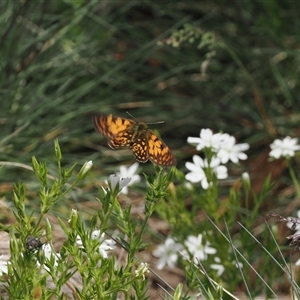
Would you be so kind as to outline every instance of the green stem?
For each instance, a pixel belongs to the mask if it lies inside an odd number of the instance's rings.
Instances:
[[[298,197],[300,197],[300,188],[299,183],[297,179],[294,171],[291,165],[291,163],[289,159],[288,158],[288,162],[289,172],[295,186],[297,193]]]

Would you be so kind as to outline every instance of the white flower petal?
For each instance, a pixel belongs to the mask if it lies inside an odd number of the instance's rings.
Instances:
[[[136,171],[138,170],[139,164],[138,162],[137,162],[133,164],[128,168],[128,172],[130,175],[131,176],[135,175]]]
[[[187,142],[191,144],[199,144],[201,142],[201,138],[195,137],[188,137]]]
[[[128,185],[131,180],[131,178],[121,178],[120,181],[119,189],[121,190],[126,186]]]
[[[216,174],[218,179],[226,179],[228,176],[228,171],[226,166],[220,165],[222,166],[218,166],[215,170]]]
[[[194,155],[193,158],[194,164],[198,167],[203,168],[205,164],[204,165],[204,160],[199,156],[198,155]]]
[[[206,177],[202,179],[201,184],[201,185],[203,189],[209,189],[207,188],[211,185],[209,185]]]
[[[120,178],[114,174],[110,175],[110,182],[112,192],[114,190],[115,190],[116,187],[118,183]]]
[[[205,178],[205,174],[203,173],[196,173],[190,172],[185,175],[186,180],[191,181],[189,182],[195,183],[199,182]]]
[[[117,174],[121,179],[120,180],[120,192],[124,194],[127,194],[128,192],[128,186],[129,186],[137,182],[140,182],[141,178],[138,174],[135,174],[138,169],[139,165],[137,162],[128,167],[121,165],[119,171]],[[130,178],[132,179],[128,181],[128,178]]]
[[[216,157],[214,157],[211,159],[210,166],[212,168],[214,168],[220,165],[220,159]]]
[[[200,168],[196,165],[190,162],[186,162],[185,165],[187,169],[193,172],[197,172],[199,169]]]
[[[243,143],[235,145],[235,148],[239,151],[245,151],[249,149],[250,147],[251,146],[247,143]]]

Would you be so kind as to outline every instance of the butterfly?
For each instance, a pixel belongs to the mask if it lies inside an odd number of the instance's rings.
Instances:
[[[153,131],[149,129],[146,123],[111,115],[97,115],[93,117],[94,125],[97,130],[103,135],[108,138],[108,144],[112,149],[116,149],[124,147],[129,147],[132,151],[137,161],[145,163],[149,160],[153,163],[162,166],[172,166],[176,164],[176,160],[169,148]]]

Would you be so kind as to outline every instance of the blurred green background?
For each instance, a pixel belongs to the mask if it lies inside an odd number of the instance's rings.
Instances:
[[[217,132],[221,130],[235,136],[239,142],[249,142],[251,147],[248,153],[252,159],[267,151],[274,138],[289,135],[294,137],[299,135],[300,106],[299,95],[299,49],[300,7],[296,1],[229,1],[207,1],[1,1],[0,35],[1,75],[0,86],[0,160],[30,165],[32,155],[50,165],[54,163],[53,139],[58,138],[63,152],[63,163],[69,165],[93,159],[95,169],[104,177],[115,171],[120,164],[130,164],[135,161],[130,151],[113,151],[108,148],[106,140],[94,130],[90,116],[96,112],[113,114],[125,117],[128,110],[137,119],[146,122],[154,122],[164,120],[164,124],[150,125],[152,129],[157,129],[166,143],[173,149],[178,161],[178,168],[186,172],[184,164],[196,151],[186,141],[188,136],[198,136],[201,128],[210,128]],[[0,178],[3,185],[21,180],[31,180],[27,170],[6,167],[1,171]]]

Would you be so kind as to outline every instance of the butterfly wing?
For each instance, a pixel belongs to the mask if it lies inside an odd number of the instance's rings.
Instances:
[[[148,130],[147,135],[148,135],[147,140],[148,147],[149,159],[152,163],[162,166],[171,166],[176,165],[176,160],[174,156],[168,146],[159,138],[157,136],[152,130]]]
[[[134,156],[135,156],[136,160],[142,163],[146,163],[149,159],[148,144],[148,130],[146,130],[139,132],[139,133],[135,138],[130,147],[133,152]]]
[[[130,147],[132,143],[132,139],[135,132],[134,127],[136,126],[136,122],[132,120],[119,117],[115,117],[111,115],[102,115],[94,116],[93,119],[95,128],[103,135],[109,139],[108,144],[110,147],[114,149],[122,147]]]

